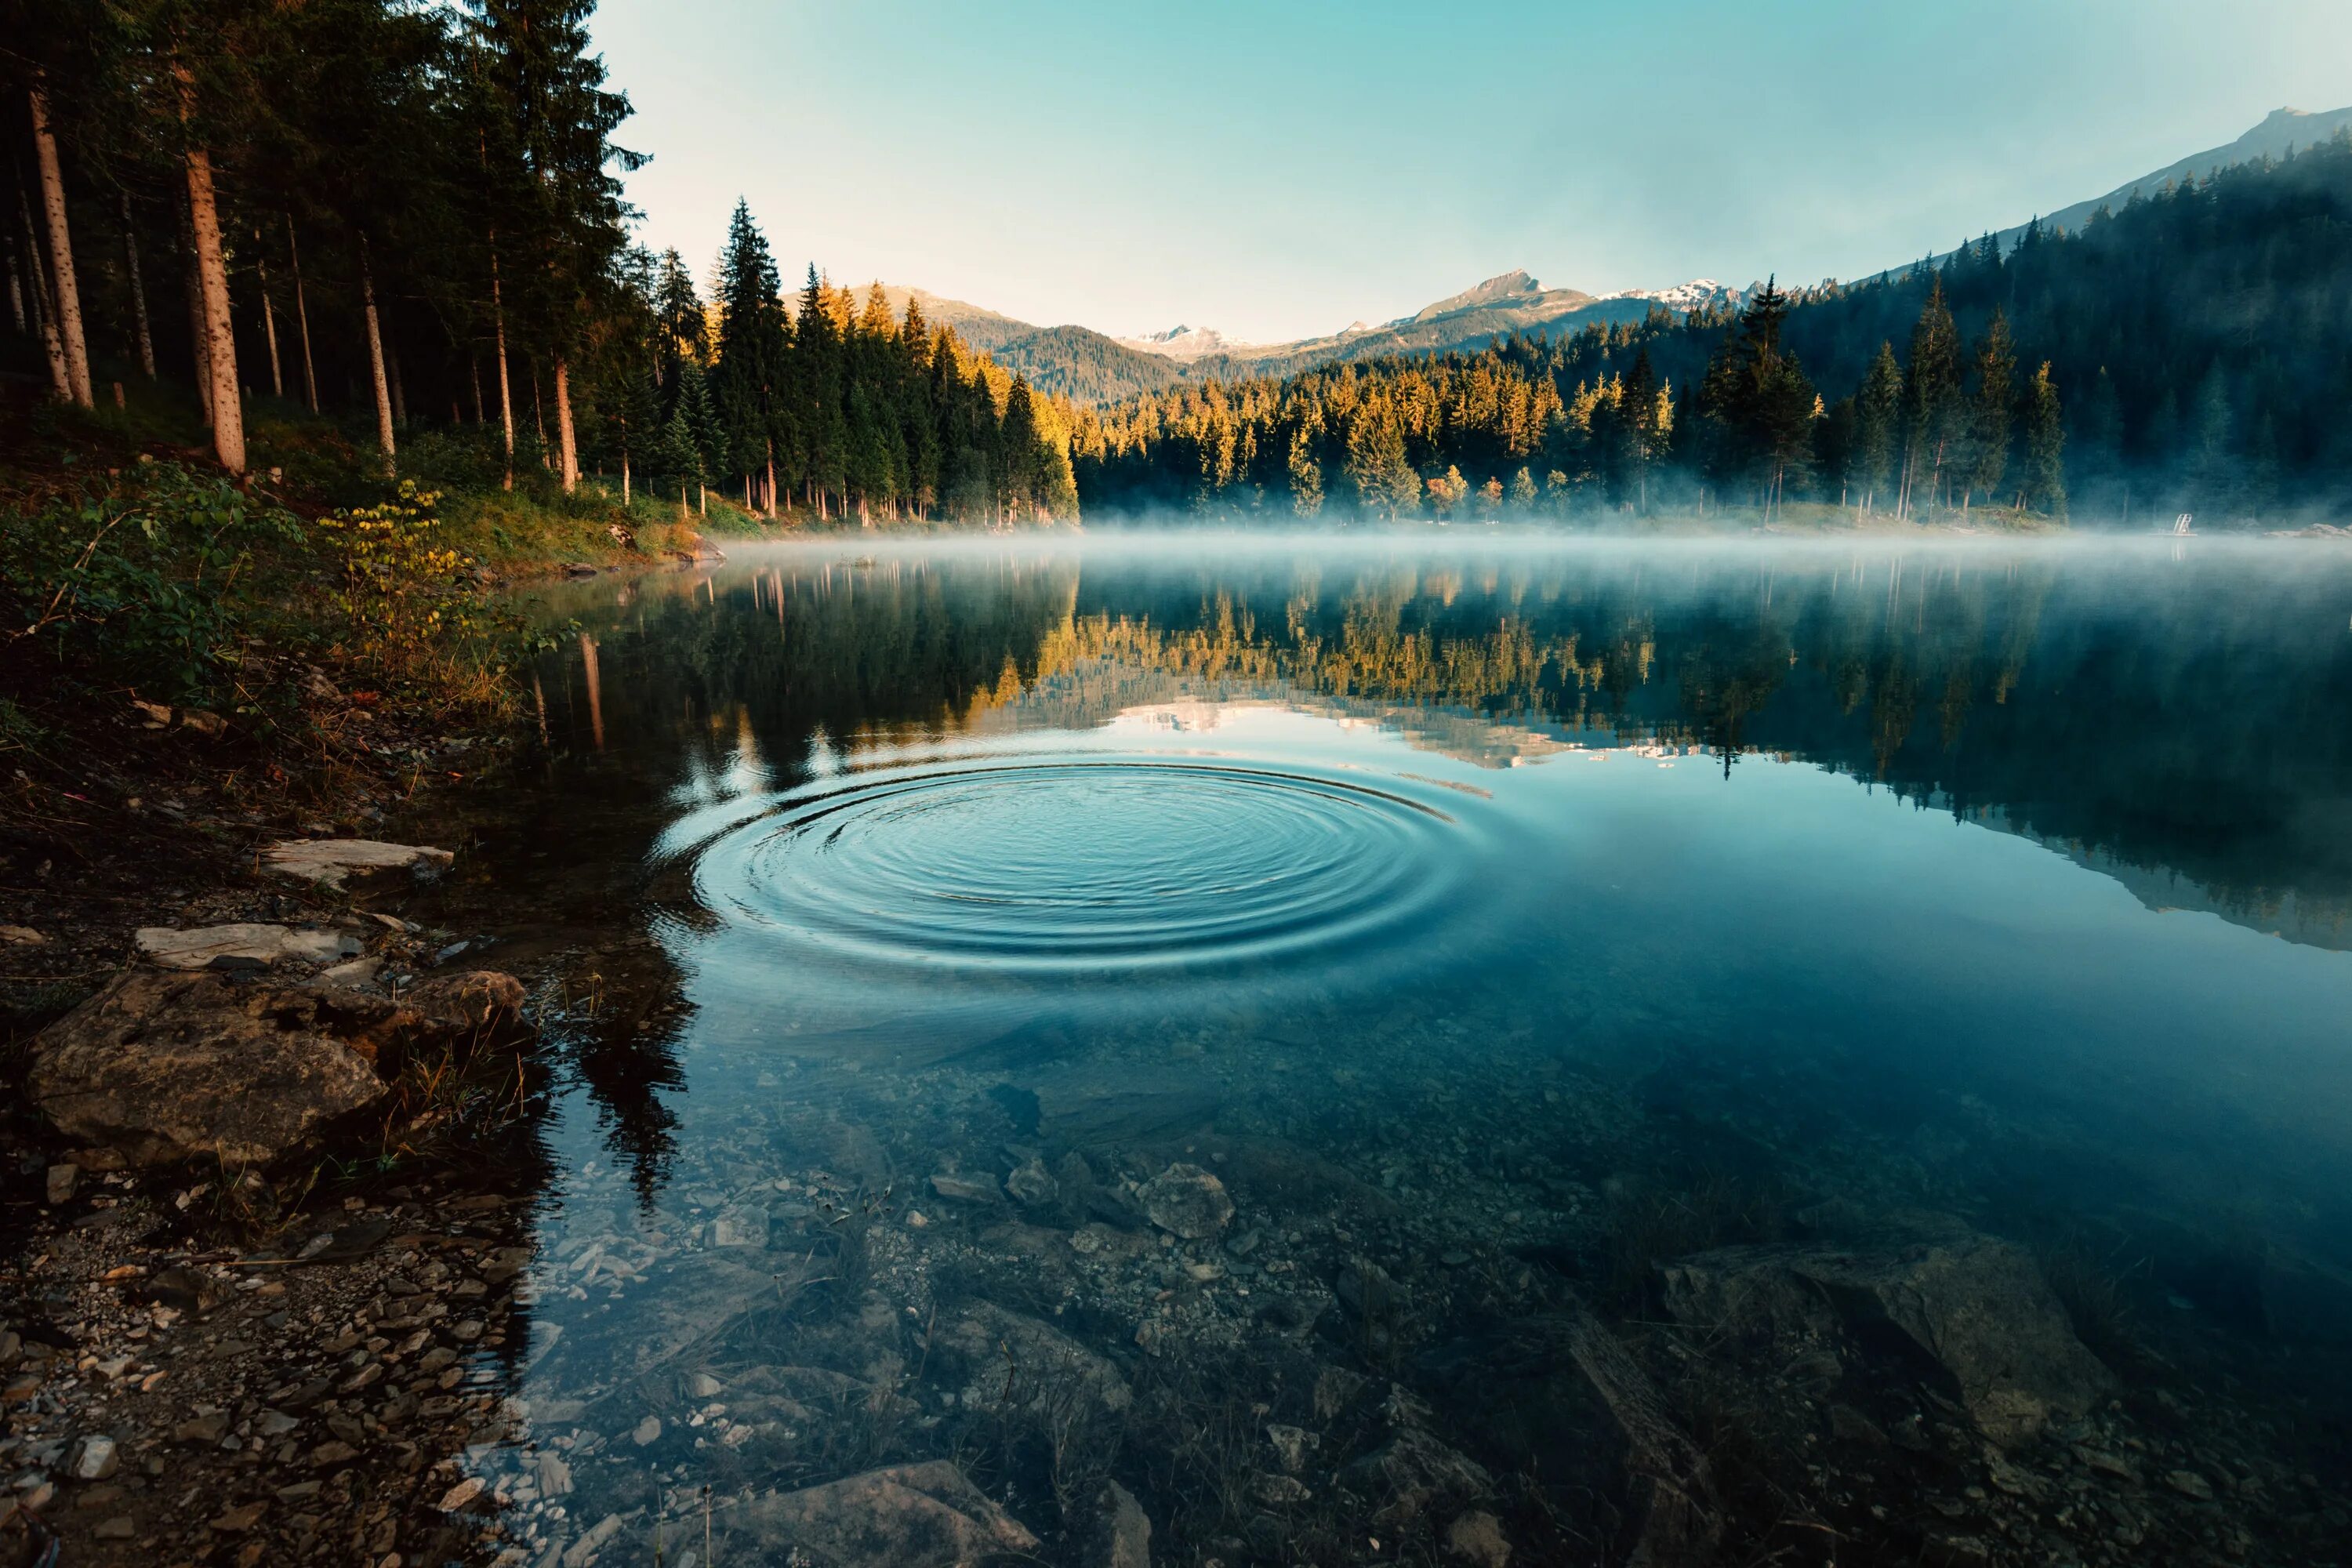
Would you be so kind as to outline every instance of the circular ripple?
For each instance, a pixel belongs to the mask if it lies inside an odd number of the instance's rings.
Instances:
[[[707,909],[797,943],[874,959],[1024,969],[1157,966],[1271,954],[1370,935],[1434,898],[1445,860],[1435,833],[1449,818],[1405,796],[1312,775],[1241,767],[1123,760],[1039,763],[892,774],[818,794],[800,794],[708,844],[697,861],[696,882]]]

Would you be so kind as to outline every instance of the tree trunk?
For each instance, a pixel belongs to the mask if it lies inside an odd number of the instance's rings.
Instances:
[[[568,494],[577,488],[579,471],[568,387],[568,362],[560,353],[555,359],[554,374],[560,451],[562,489]]]
[[[478,353],[469,353],[469,376],[473,396],[474,422],[478,426],[486,422]]]
[[[58,150],[48,121],[45,95],[36,89],[28,96],[50,250],[57,326],[66,358],[71,400],[84,407],[94,407],[94,402]]]
[[[632,498],[631,479],[631,468],[628,452],[625,445],[621,454],[621,475],[623,482],[623,498],[625,510],[630,506]]]
[[[192,361],[192,380],[197,393],[202,424],[209,431],[213,426],[213,385],[209,331],[204,310],[199,270],[195,257],[190,204],[184,201],[177,204],[181,230],[181,256],[184,301],[190,324]]]
[[[9,300],[15,329],[19,335],[30,335],[31,328],[26,310],[25,295],[16,259],[16,247],[12,235],[5,246],[0,247],[0,255],[5,255]]]
[[[498,374],[506,467],[501,488],[511,490],[513,482],[514,426],[506,343],[503,321],[502,298],[493,229],[491,262],[494,322]]]
[[[139,258],[131,203],[127,192],[122,195],[121,202],[128,279],[133,309],[137,348],[142,372],[151,382],[157,378],[157,374],[148,308]]]
[[[396,448],[393,411],[377,309],[373,284],[371,258],[367,239],[363,230],[359,237],[364,320],[370,358],[380,443],[386,476],[396,474]]]
[[[206,330],[215,447],[220,464],[233,473],[243,473],[246,455],[226,274],[208,152],[193,145],[186,152],[191,220]]]
[[[257,280],[262,300],[262,310],[268,357],[273,397],[282,399],[284,395],[278,342],[275,323],[274,306],[268,290],[266,260],[262,254],[260,231],[257,226],[255,232]]]
[[[315,415],[320,408],[307,317],[306,302],[294,230],[289,215],[286,221],[302,355],[306,399],[310,409]]]
[[[40,258],[40,246],[20,178],[20,214],[29,269],[32,315],[42,340],[50,372],[53,395],[62,401],[71,400],[70,376],[67,360],[50,304],[47,279]]]
[[[766,471],[766,509],[769,519],[772,521],[776,512],[776,485],[772,444],[768,455]]]
[[[537,363],[534,357],[533,368],[534,416],[540,456],[543,470],[552,473],[553,467],[549,455],[543,401]]]

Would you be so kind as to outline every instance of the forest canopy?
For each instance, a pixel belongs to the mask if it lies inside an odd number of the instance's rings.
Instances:
[[[614,140],[631,110],[588,45],[593,0],[467,0],[461,7],[374,1],[9,0],[0,66],[8,142],[6,367],[44,379],[59,400],[91,408],[110,379],[180,384],[194,395],[216,458],[233,473],[247,467],[247,412],[259,395],[346,422],[387,478],[404,473],[404,447],[470,456],[496,485],[536,466],[570,492],[593,468],[620,486],[669,480],[681,499],[718,485],[759,511],[1010,522],[1075,515],[1066,411],[910,310],[901,318],[809,270],[807,285],[790,296],[747,209],[737,208],[713,300],[703,300],[683,259],[634,246],[620,177],[645,161]]]
[[[1498,342],[1481,351],[1328,365],[1288,376],[1173,387],[1077,416],[1076,472],[1090,513],[1184,509],[1210,515],[1291,519],[1337,512],[1475,518],[1531,511],[1594,521],[1689,507],[1774,510],[1797,500],[1924,520],[1982,510],[2136,525],[2194,512],[2200,526],[2267,526],[2296,511],[2352,502],[2352,137],[2343,135],[2284,159],[2231,167],[2095,216],[2078,234],[2032,226],[2006,250],[1989,237],[1894,274],[1787,291],[1768,281],[1734,310],[1722,307]]]

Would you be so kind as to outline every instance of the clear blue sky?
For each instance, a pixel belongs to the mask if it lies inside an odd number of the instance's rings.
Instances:
[[[1188,322],[1260,341],[1390,318],[1514,267],[1595,293],[1712,276],[1738,284],[1774,270],[1786,281],[1862,275],[2095,195],[2186,154],[2232,140],[2279,105],[2322,110],[2352,103],[2352,0],[1458,0],[1423,5],[1371,0],[602,0],[596,39],[638,111],[619,140],[655,157],[629,184],[650,246],[677,246],[703,274],[737,195],[747,196],[791,278],[811,258],[842,280],[909,283],[1044,324],[1072,321],[1122,334]]]

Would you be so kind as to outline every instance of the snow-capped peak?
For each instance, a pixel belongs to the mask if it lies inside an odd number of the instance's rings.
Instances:
[[[1717,302],[1737,302],[1742,291],[1709,278],[1701,278],[1667,288],[1656,289],[1632,289],[1601,296],[1602,300],[1634,299],[1652,300],[1671,309],[1688,310]]]
[[[1181,324],[1171,329],[1117,340],[1129,347],[1177,359],[1191,359],[1248,346],[1239,340],[1229,339],[1216,330]]]

